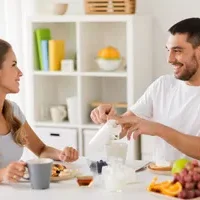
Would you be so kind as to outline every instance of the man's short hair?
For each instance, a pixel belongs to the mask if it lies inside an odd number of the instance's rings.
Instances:
[[[188,36],[188,37],[187,41],[192,44],[193,48],[195,48],[199,46],[200,44],[200,18],[187,18],[189,19],[185,19],[175,24],[168,30],[172,35],[179,34],[187,34]]]

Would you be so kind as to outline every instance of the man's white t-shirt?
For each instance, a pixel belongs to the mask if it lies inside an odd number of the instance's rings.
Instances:
[[[200,86],[189,86],[183,81],[177,79],[172,75],[166,75],[162,76],[152,83],[147,90],[143,95],[130,109],[137,116],[155,121],[175,129],[180,132],[189,135],[200,136]],[[170,161],[187,156],[182,153],[166,142],[162,139],[156,136],[155,140],[155,144],[154,153],[156,152],[161,157],[165,159]]]

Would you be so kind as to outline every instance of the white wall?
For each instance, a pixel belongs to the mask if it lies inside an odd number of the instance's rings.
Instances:
[[[4,38],[5,36],[5,15],[4,10],[5,12],[4,7],[4,1],[2,1],[4,0],[0,1],[0,38]]]
[[[161,0],[138,0],[138,7],[137,12],[142,14],[147,13],[151,14],[153,17],[153,23],[154,39],[153,37],[154,48],[152,49],[153,53],[153,63],[154,69],[153,74],[155,79],[156,78],[163,74],[170,73],[171,73],[171,69],[169,65],[167,64],[166,59],[166,54],[165,45],[168,35],[168,34],[167,30],[175,23],[185,18],[194,17],[200,17],[200,1],[198,0],[165,0],[167,1]],[[145,2],[149,1],[147,6]]]
[[[137,14],[149,14],[153,16],[153,27],[154,35],[153,39],[154,47],[152,50],[153,52],[153,73],[154,79],[163,74],[170,73],[171,71],[170,67],[166,61],[165,45],[168,35],[167,31],[169,27],[178,21],[185,18],[190,17],[200,17],[200,0],[194,0],[191,1],[187,0],[166,0],[168,1],[160,0],[137,0]],[[41,2],[41,0],[23,0],[19,1],[15,0],[0,0],[0,37],[3,37],[11,42],[16,52],[19,62],[20,66],[22,70],[27,66],[22,66],[23,62],[23,51],[22,49],[23,41],[21,37],[23,31],[22,26],[23,22],[21,20],[25,20],[25,12],[30,14],[31,8],[33,8],[33,1],[37,2]],[[21,104],[23,110],[23,102],[24,98],[23,90],[24,86],[22,80],[22,89],[21,94],[14,98]],[[76,9],[75,13],[82,10],[83,0],[75,0],[80,2],[80,8],[77,8],[78,4],[76,2]],[[53,0],[45,0],[46,5]],[[21,9],[19,2],[22,2],[23,9]],[[72,7],[71,5],[70,13],[73,13]],[[29,6],[29,9],[24,7]],[[42,1],[44,5],[44,0]]]
[[[23,64],[22,43],[22,39],[21,35],[22,31],[22,17],[21,6],[20,1],[12,0],[0,0],[0,38],[1,38],[8,41],[12,46],[16,54],[19,68],[23,71]],[[12,94],[8,96],[8,98],[18,103],[22,110],[24,110],[24,97],[23,99],[24,93],[24,81],[22,77],[21,81],[21,85],[20,89],[21,89],[20,93],[16,94]]]

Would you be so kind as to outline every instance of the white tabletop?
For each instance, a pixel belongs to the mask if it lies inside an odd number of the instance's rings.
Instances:
[[[142,200],[140,199],[149,200],[154,200],[158,199],[158,198],[147,192],[146,189],[147,186],[156,175],[146,171],[141,172],[137,173],[137,183],[130,184],[126,186],[122,192],[110,192],[106,190],[101,186],[95,185],[95,184],[90,187],[79,187],[75,179],[56,183],[51,183],[50,188],[45,190],[32,190],[30,184],[31,183],[19,183],[10,185],[0,184],[0,196],[6,200],[16,199],[25,200],[29,199],[32,200],[46,200],[44,199],[53,200],[57,199],[62,200],[77,200],[75,199],[88,200],[92,199],[99,200],[116,200],[120,199],[131,200]],[[77,161],[73,165],[79,168],[85,167],[86,163],[85,158],[81,158]],[[134,168],[138,168],[146,163],[143,161],[134,161],[128,164],[130,167],[130,165]],[[168,176],[159,176],[159,180],[168,180],[172,178]]]

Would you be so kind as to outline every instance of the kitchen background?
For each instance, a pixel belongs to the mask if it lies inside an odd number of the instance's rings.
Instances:
[[[152,53],[152,74],[151,79],[154,80],[162,74],[171,73],[171,67],[167,64],[166,59],[165,43],[167,39],[168,35],[167,31],[169,27],[178,21],[185,18],[190,17],[200,17],[199,6],[200,8],[200,2],[197,0],[190,1],[188,0],[170,0],[166,1],[158,0],[137,0],[136,9],[136,15],[147,15],[152,16],[152,26],[153,30],[151,51]],[[27,45],[25,41],[27,34],[27,19],[30,15],[41,14],[45,14],[49,13],[51,8],[43,5],[50,5],[51,0],[17,0],[0,0],[0,37],[6,39],[12,44],[15,51],[18,59],[19,67],[23,70],[26,77],[26,62],[23,55],[26,55]],[[25,78],[22,78],[21,85],[21,92],[16,95],[11,95],[8,97],[17,102],[26,115],[27,111],[26,109],[28,92],[26,91]],[[66,14],[70,15],[71,14],[81,15],[84,14],[83,0],[79,0],[67,1],[62,0],[56,2],[69,2],[71,6]],[[151,149],[153,145],[153,140],[149,137],[145,137],[142,141],[142,149],[145,145],[145,153],[151,152]],[[148,159],[150,157],[144,157],[144,159]],[[141,49],[138,53],[142,54]],[[52,128],[48,131],[52,132]]]

